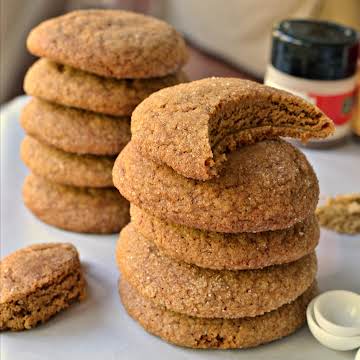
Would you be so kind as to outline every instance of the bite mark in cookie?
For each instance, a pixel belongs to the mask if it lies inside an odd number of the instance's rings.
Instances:
[[[287,92],[246,80],[234,78],[208,78],[167,88],[153,94],[139,105],[133,113],[131,128],[133,141],[142,155],[169,166],[183,176],[199,180],[207,180],[219,175],[227,160],[227,154],[242,145],[280,136],[298,138],[304,141],[313,138],[325,138],[335,130],[332,122],[320,110],[304,100]]]

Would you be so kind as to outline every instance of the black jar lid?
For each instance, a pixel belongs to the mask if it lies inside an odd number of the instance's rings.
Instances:
[[[272,46],[271,63],[277,69],[291,75],[302,78],[321,80],[334,80],[346,78],[352,76],[356,71],[359,47],[359,38],[357,33],[354,29],[331,22],[311,20],[296,19],[292,20],[285,20],[274,26],[272,37]]]

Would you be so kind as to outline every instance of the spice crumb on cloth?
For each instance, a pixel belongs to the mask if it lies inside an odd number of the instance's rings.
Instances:
[[[321,226],[340,233],[352,234],[353,235],[360,233],[360,193],[354,193],[352,194],[345,194],[334,197],[327,200],[326,204],[317,208],[316,213]]]

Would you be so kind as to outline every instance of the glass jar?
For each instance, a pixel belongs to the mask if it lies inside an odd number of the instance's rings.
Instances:
[[[351,131],[351,119],[355,115],[356,97],[356,71],[359,47],[359,39],[355,30],[331,22],[310,20],[285,20],[274,26],[272,37],[272,43],[271,62],[268,66],[265,78],[265,84],[274,87],[286,90],[304,98],[318,107],[333,120],[336,129],[334,135],[324,140],[312,140],[307,144],[318,146],[328,146],[338,143],[349,135]]]

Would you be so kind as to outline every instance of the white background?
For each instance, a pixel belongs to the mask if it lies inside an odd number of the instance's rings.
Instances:
[[[45,324],[30,331],[14,333],[8,332],[1,334],[0,360],[65,360],[160,359],[184,360],[189,359],[230,359],[295,360],[314,359],[318,360],[353,359],[356,352],[336,352],[323,347],[312,336],[306,326],[295,334],[282,340],[250,350],[215,351],[191,350],[170,345],[155,337],[148,334],[126,314],[119,300],[117,289],[118,272],[115,263],[114,252],[117,235],[103,236],[83,235],[59,230],[41,223],[26,210],[21,199],[21,186],[27,171],[20,161],[19,148],[23,133],[19,125],[19,111],[27,99],[23,97],[17,99],[1,110],[1,258],[17,249],[34,243],[45,242],[71,242],[78,248],[84,266],[89,292],[87,300],[61,313]],[[327,231],[322,231],[320,244],[318,248],[319,266],[318,282],[321,290],[336,289],[345,289],[360,293],[360,236],[346,236]],[[350,142],[346,145],[332,150],[305,150],[306,154],[317,172],[320,183],[322,198],[339,193],[360,192],[360,143]]]

